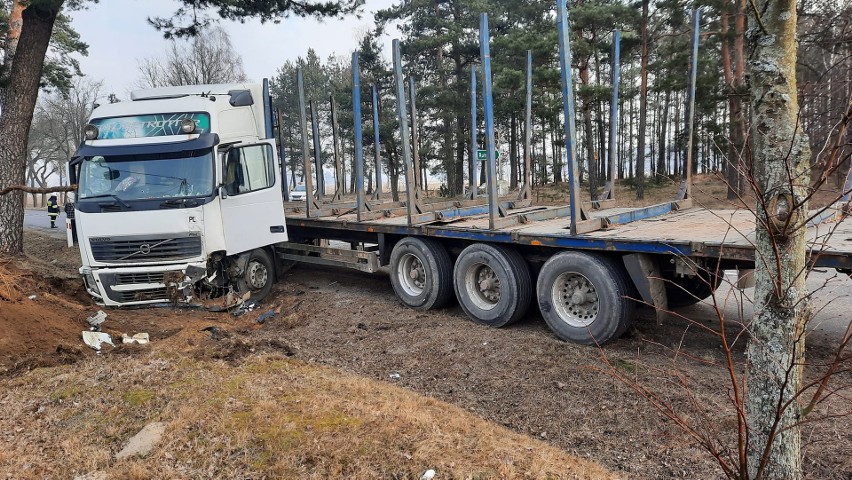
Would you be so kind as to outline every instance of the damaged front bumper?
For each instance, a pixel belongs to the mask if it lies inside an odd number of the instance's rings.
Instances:
[[[100,268],[82,267],[79,271],[84,281],[86,289],[98,304],[106,306],[123,306],[153,304],[166,302],[179,303],[187,303],[191,300],[193,284],[206,277],[207,267],[205,262],[190,263],[164,266],[112,268]]]

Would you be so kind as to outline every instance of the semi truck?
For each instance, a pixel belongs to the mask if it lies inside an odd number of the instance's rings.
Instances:
[[[417,178],[420,167],[411,153],[408,112],[398,42],[394,42],[394,73],[406,196],[396,201],[381,194],[382,174],[378,132],[374,135],[377,193],[365,198],[358,53],[353,54],[353,92],[355,193],[343,197],[342,160],[335,154],[336,193],[324,197],[319,143],[314,115],[314,159],[311,155],[301,71],[298,80],[305,199],[285,202],[286,178],[274,134],[276,129],[267,83],[184,86],[135,91],[130,100],[98,107],[94,111],[72,163],[72,180],[78,182],[76,217],[82,264],[80,272],[88,292],[101,304],[111,307],[189,301],[199,289],[263,299],[276,279],[293,262],[347,267],[370,273],[386,268],[393,289],[402,304],[417,310],[438,309],[455,300],[473,321],[493,327],[509,326],[535,307],[558,338],[583,344],[603,344],[628,330],[639,302],[663,311],[693,304],[711,295],[725,271],[736,271],[744,288],[755,263],[754,214],[746,210],[712,211],[694,205],[690,193],[692,165],[685,163],[683,185],[673,201],[639,208],[615,208],[610,182],[608,199],[595,202],[580,200],[572,121],[566,122],[569,202],[566,206],[536,206],[530,195],[530,160],[527,154],[523,187],[511,197],[497,195],[488,49],[483,52],[482,75],[488,175],[486,198],[478,198],[474,182],[467,198],[422,199]],[[808,229],[811,265],[852,272],[852,232],[839,203],[816,213]],[[570,73],[562,70],[565,119],[573,120]],[[472,130],[476,135],[476,92],[472,92]],[[527,97],[529,118],[531,62],[528,56]],[[563,65],[570,65],[566,45],[559,45]],[[411,119],[417,121],[411,83]],[[477,140],[472,138],[470,159],[475,160]]]

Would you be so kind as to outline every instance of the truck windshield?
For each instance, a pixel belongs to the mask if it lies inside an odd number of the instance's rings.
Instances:
[[[148,155],[91,156],[85,158],[81,164],[79,187],[79,198],[111,197],[118,200],[129,200],[192,197],[207,196],[212,194],[214,186],[214,166],[211,148],[200,150]]]

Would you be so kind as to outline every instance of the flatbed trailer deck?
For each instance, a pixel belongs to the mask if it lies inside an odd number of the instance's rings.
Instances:
[[[446,222],[437,221],[408,226],[406,216],[388,217],[358,222],[353,213],[330,217],[308,218],[297,209],[288,209],[287,223],[291,236],[304,239],[318,238],[383,245],[388,239],[409,236],[425,236],[467,242],[490,242],[523,246],[565,248],[603,252],[663,254],[719,260],[746,269],[754,267],[754,213],[747,210],[716,210],[695,207],[579,235],[570,235],[567,218],[557,218],[515,225],[489,230],[487,215],[483,214],[457,218]],[[852,221],[826,221],[808,228],[808,240],[810,260],[812,266],[852,270]],[[591,216],[596,217],[618,214],[631,210],[626,207],[592,211]],[[533,206],[514,214],[534,211]]]

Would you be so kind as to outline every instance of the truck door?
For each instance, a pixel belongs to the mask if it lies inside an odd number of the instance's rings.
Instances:
[[[221,213],[226,249],[229,255],[247,251],[287,240],[281,188],[276,185],[280,178],[273,141],[265,141],[254,144],[244,144],[233,146],[222,155]]]

